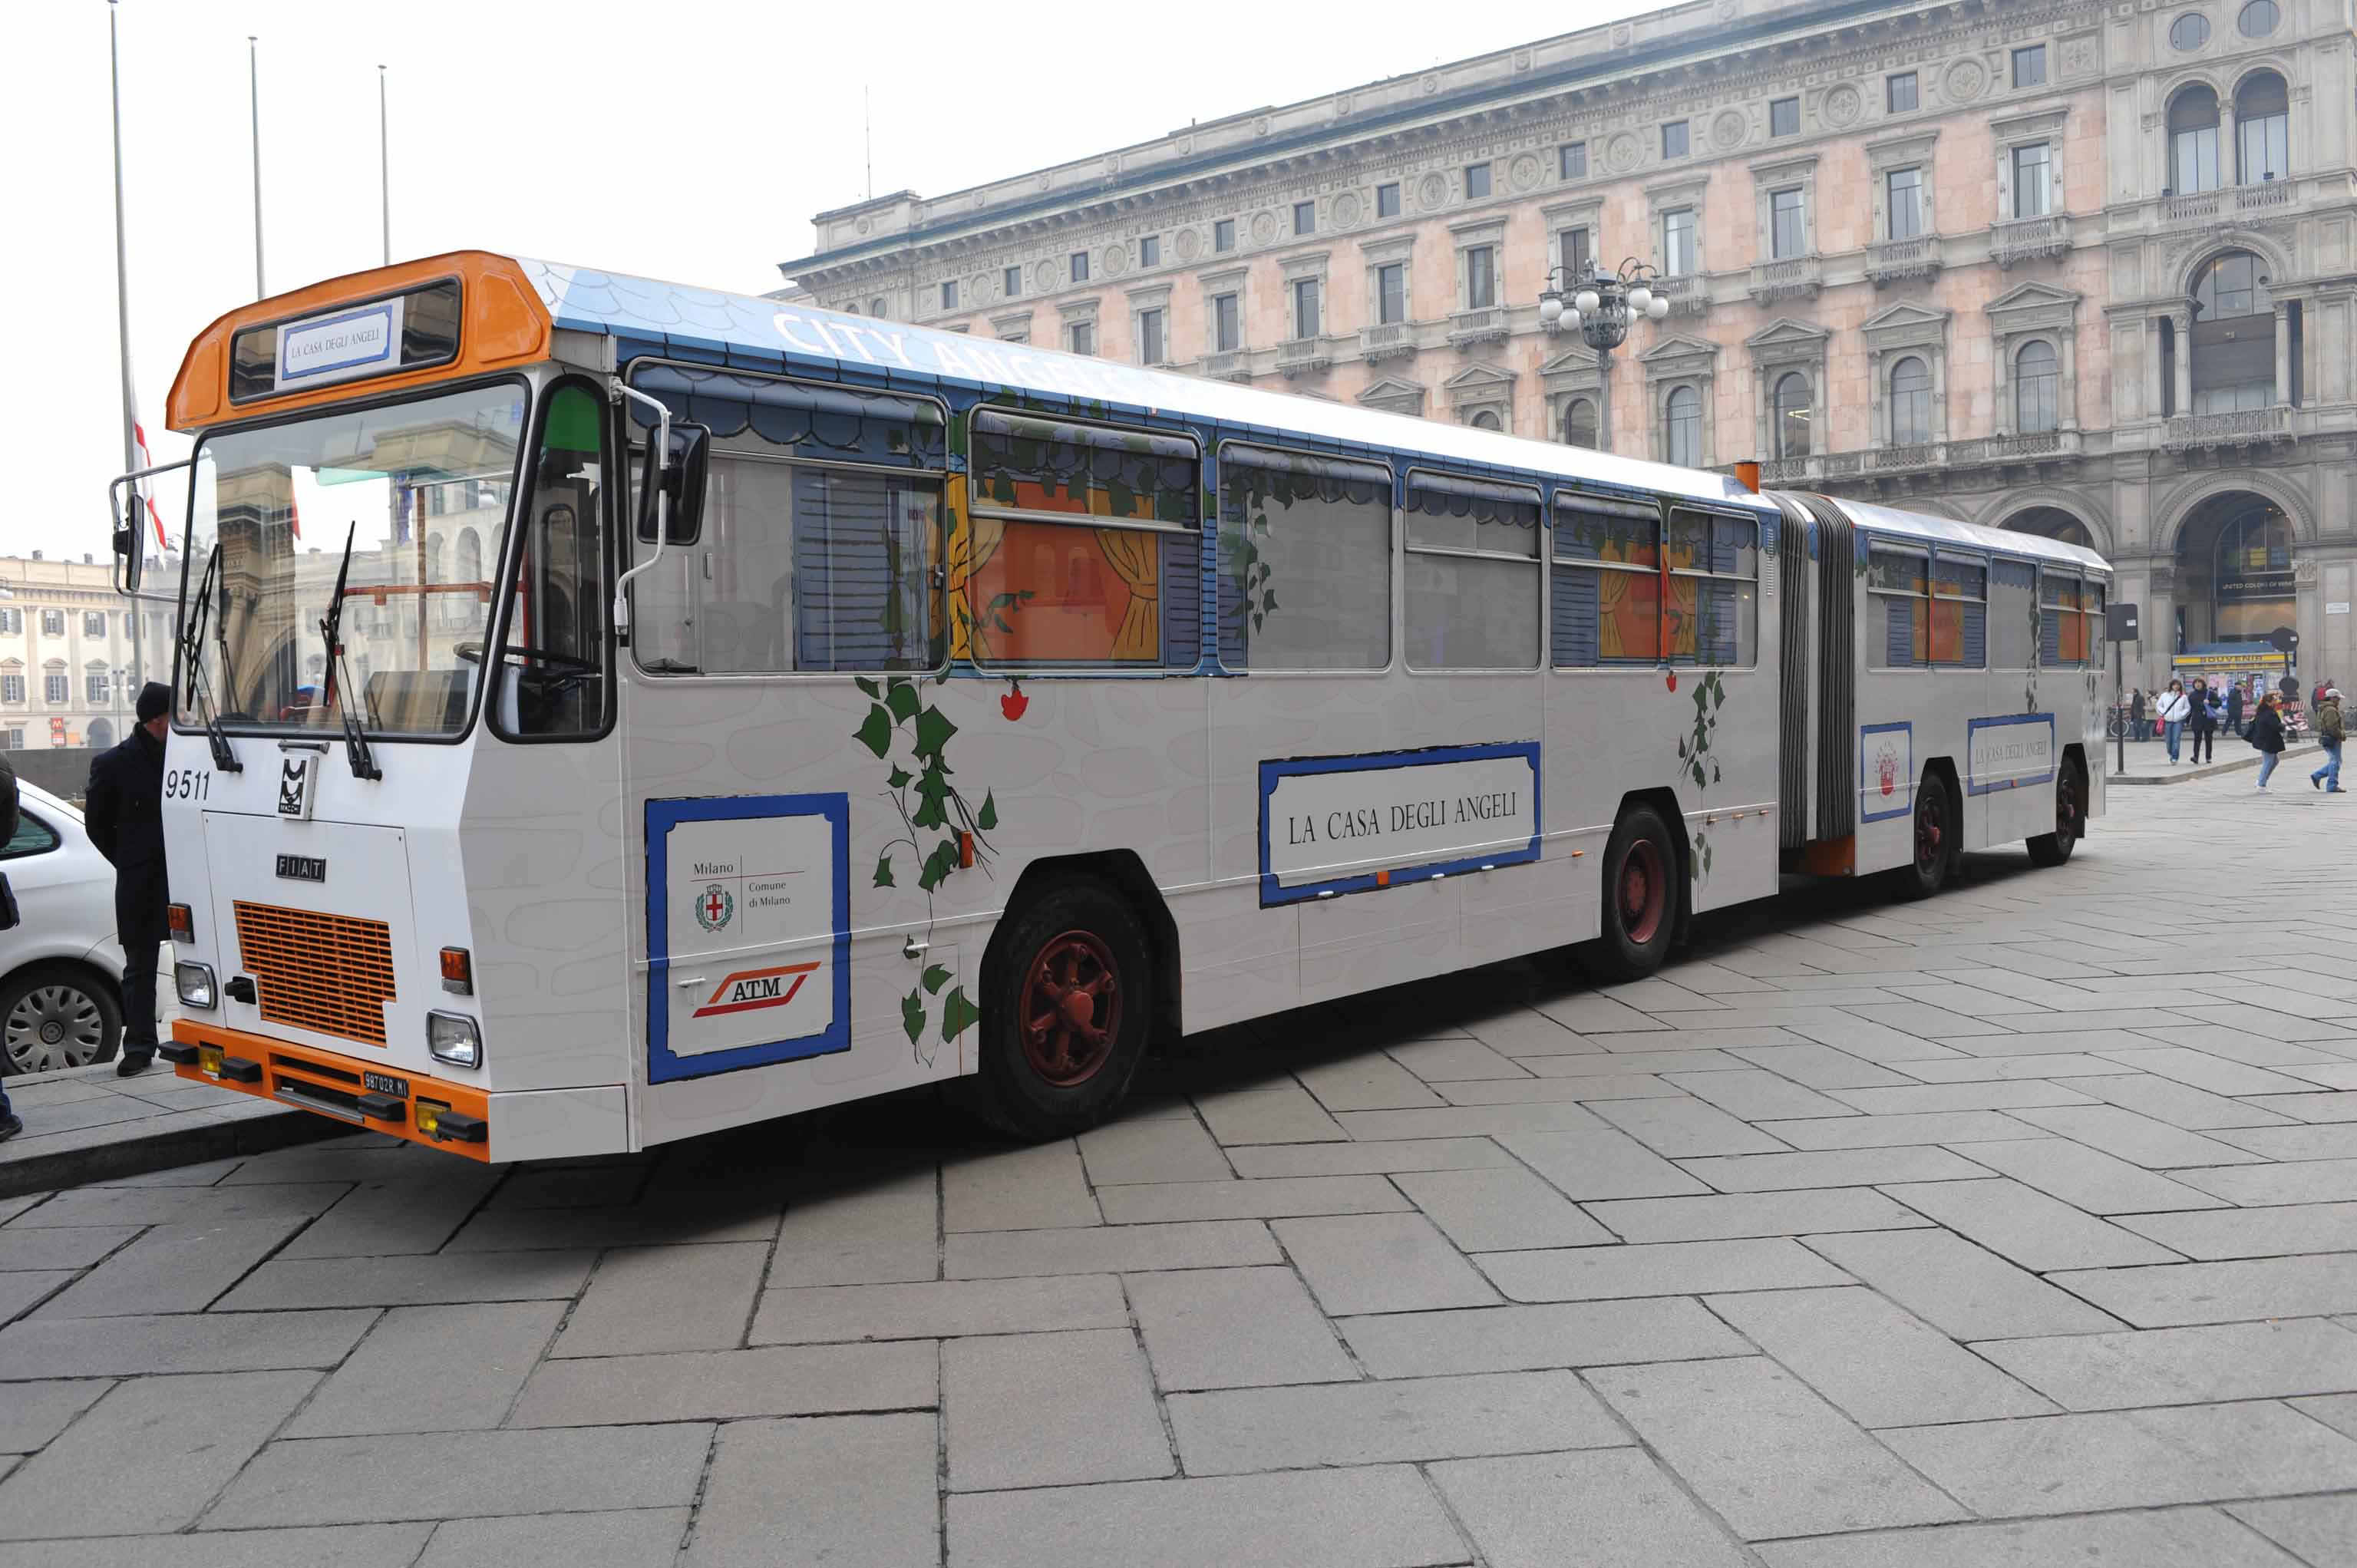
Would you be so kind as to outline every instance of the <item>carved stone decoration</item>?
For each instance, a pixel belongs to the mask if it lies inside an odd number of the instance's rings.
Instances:
[[[1344,229],[1355,227],[1361,220],[1362,214],[1362,200],[1356,192],[1343,192],[1335,197],[1330,209],[1331,220],[1335,227]]]
[[[1515,51],[1513,59],[1513,69],[1518,71],[1526,70],[1531,68],[1533,58],[1532,52],[1528,48]]]
[[[1614,136],[1606,149],[1606,163],[1615,173],[1626,173],[1635,168],[1641,156],[1638,139],[1633,134],[1623,132]]]
[[[1437,92],[1440,84],[1439,79],[1436,76],[1427,76],[1422,80],[1421,90],[1425,95],[1430,95]]]
[[[1857,87],[1849,83],[1839,83],[1828,90],[1821,102],[1820,112],[1824,123],[1835,128],[1846,127],[1858,119],[1863,108],[1863,99]]]
[[[1253,241],[1257,244],[1265,245],[1273,242],[1276,235],[1277,226],[1275,216],[1272,212],[1264,211],[1253,215],[1250,231]]]
[[[1538,159],[1534,155],[1524,154],[1515,157],[1509,168],[1509,179],[1512,188],[1518,192],[1526,192],[1535,188],[1539,182],[1541,168]]]
[[[1271,122],[1267,116],[1260,116],[1255,123],[1255,135],[1265,135],[1268,134]]]
[[[1193,262],[1201,253],[1202,242],[1200,232],[1191,228],[1181,230],[1174,240],[1176,252],[1182,262]]]
[[[1035,264],[1032,274],[1035,292],[1045,294],[1054,292],[1060,285],[1060,280],[1057,265],[1053,261],[1042,260]]]
[[[1721,23],[1732,22],[1739,16],[1741,9],[1740,0],[1718,0],[1716,15]]]
[[[1723,151],[1731,151],[1740,146],[1746,138],[1749,127],[1747,118],[1739,109],[1728,108],[1719,112],[1711,124],[1711,138],[1716,146]]]
[[[989,274],[977,274],[966,283],[966,296],[970,304],[977,306],[994,301],[997,296],[997,280]]]
[[[1986,71],[1977,59],[1964,59],[1952,62],[1943,76],[1942,86],[1943,96],[1949,103],[1957,104],[1972,102],[1980,96],[1986,83]]]
[[[2061,69],[2064,76],[2076,77],[2092,73],[2095,68],[2096,55],[2096,40],[2092,37],[2083,37],[2066,41],[2061,53]]]
[[[1611,47],[1615,48],[1625,48],[1630,45],[1632,35],[1632,29],[1630,24],[1623,22],[1614,26],[1611,35]]]
[[[1125,245],[1116,244],[1106,247],[1103,254],[1103,273],[1108,276],[1115,276],[1125,271],[1128,263],[1128,251]]]
[[[1430,173],[1424,177],[1417,188],[1419,206],[1427,210],[1436,209],[1446,204],[1448,189],[1447,179],[1438,173]]]

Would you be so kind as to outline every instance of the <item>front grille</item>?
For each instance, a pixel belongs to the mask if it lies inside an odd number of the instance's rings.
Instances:
[[[381,1047],[385,1044],[382,1004],[396,998],[388,925],[384,922],[238,901],[234,906],[243,970],[257,981],[260,1015],[264,1020]]]

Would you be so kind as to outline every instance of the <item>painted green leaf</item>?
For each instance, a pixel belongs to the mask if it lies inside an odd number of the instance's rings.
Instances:
[[[957,726],[936,707],[926,707],[918,713],[915,726],[915,754],[920,757],[939,757],[945,744],[957,731]]]
[[[912,990],[901,1002],[904,1029],[912,1045],[920,1038],[927,1020],[927,1013],[919,992]]]
[[[974,822],[978,831],[988,832],[996,829],[998,822],[994,794],[986,789],[985,800]]]
[[[923,862],[919,886],[928,893],[934,891],[957,866],[957,853],[953,842],[944,840]]]
[[[893,678],[886,700],[895,725],[903,722],[916,715],[920,705],[920,697],[914,683],[903,678]]]
[[[874,680],[865,677],[856,677],[855,682],[857,688],[865,694],[873,699],[880,697],[882,691]]]
[[[945,966],[929,964],[923,972],[921,981],[923,991],[930,994],[938,993],[941,988],[951,977],[951,972]]]
[[[903,788],[909,783],[914,776],[904,768],[895,767],[888,778],[888,782],[891,788],[898,789]]]
[[[854,736],[878,758],[885,757],[890,747],[893,727],[891,718],[882,705],[872,703],[867,715]]]
[[[979,1010],[965,996],[963,986],[952,988],[944,1001],[941,1025],[941,1038],[945,1042],[951,1041],[980,1019]]]
[[[871,886],[880,887],[897,886],[893,873],[889,852],[879,854]]]
[[[1279,607],[1278,603],[1273,592],[1264,594],[1263,607],[1264,612],[1273,612]]]
[[[951,788],[944,774],[938,769],[929,768],[916,780],[920,805],[909,820],[918,828],[940,828],[947,823],[947,803]]]

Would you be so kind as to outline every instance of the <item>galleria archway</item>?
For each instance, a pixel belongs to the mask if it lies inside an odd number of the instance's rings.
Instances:
[[[2262,641],[2296,625],[2296,592],[2292,559],[2294,534],[2290,519],[2277,503],[2250,491],[2225,491],[2201,501],[2178,530],[2175,562],[2179,636],[2185,648],[2208,643]]]

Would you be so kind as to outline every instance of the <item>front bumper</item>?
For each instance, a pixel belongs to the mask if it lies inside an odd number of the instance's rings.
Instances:
[[[177,1076],[307,1110],[362,1130],[393,1136],[484,1163],[490,1161],[491,1112],[488,1091],[445,1080],[387,1071],[379,1063],[181,1017],[172,1024],[172,1042],[160,1052],[173,1061]]]

